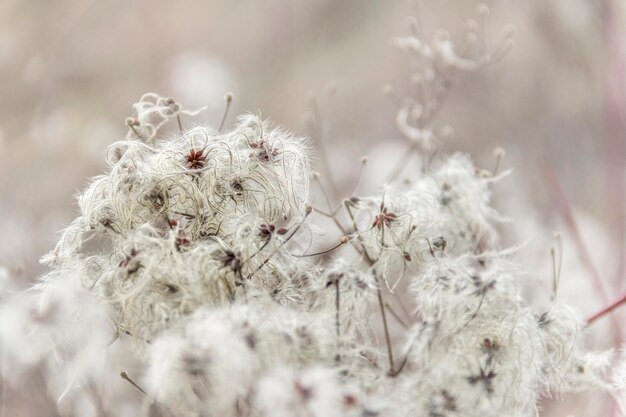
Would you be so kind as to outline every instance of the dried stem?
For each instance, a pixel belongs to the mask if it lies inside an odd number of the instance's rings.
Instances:
[[[340,241],[340,242],[328,249],[318,252],[309,254],[295,255],[293,256],[300,257],[309,257],[321,255],[331,252],[335,250],[341,246],[349,242],[349,238],[347,236],[343,236]]]
[[[220,124],[218,131],[219,132],[221,132],[224,126],[233,98],[233,97],[232,93],[226,93],[224,97],[225,103],[226,104],[225,108]]]
[[[388,353],[390,370],[389,371],[390,375],[394,373],[394,364],[393,353],[386,315],[384,303],[381,290],[380,279],[374,266],[376,262],[370,256],[363,241],[357,225],[356,220],[353,214],[348,201],[344,201],[344,205],[352,222],[354,230],[357,234],[357,238],[363,249],[363,253],[369,265],[373,267],[372,272],[376,282],[377,297],[382,319],[384,330]]]
[[[626,303],[626,292],[619,297],[619,298],[612,302],[602,309],[591,316],[586,320],[586,324],[589,325],[595,321],[606,315],[611,312],[615,309]]]
[[[336,279],[335,283],[336,297],[336,301],[335,305],[336,309],[336,333],[338,340],[340,337],[340,279]]]
[[[139,391],[146,396],[149,397],[148,393],[137,384],[129,377],[127,372],[125,371],[121,371],[120,373],[120,377],[128,382]]]
[[[385,303],[385,306],[389,311],[394,318],[406,329],[410,328],[409,327],[404,321],[393,309],[389,303]]]

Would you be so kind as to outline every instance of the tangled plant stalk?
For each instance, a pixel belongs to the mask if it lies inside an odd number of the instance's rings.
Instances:
[[[112,404],[136,389],[144,416],[451,416],[536,416],[541,398],[594,388],[614,392],[609,374],[610,353],[586,352],[581,341],[585,323],[555,297],[548,311],[532,311],[519,294],[520,269],[512,260],[513,251],[500,249],[495,225],[502,219],[490,205],[492,188],[503,175],[482,170],[463,154],[444,156],[438,153],[451,131],[437,126],[436,117],[450,89],[462,74],[475,71],[502,58],[510,46],[511,30],[495,50],[487,50],[483,25],[488,9],[480,7],[478,20],[470,20],[464,45],[457,47],[443,30],[427,42],[416,19],[411,34],[396,41],[420,64],[413,78],[417,94],[406,99],[387,88],[400,104],[396,123],[409,142],[407,156],[390,173],[395,180],[414,154],[422,156],[422,175],[408,181],[391,181],[375,196],[350,195],[325,210],[309,194],[311,150],[307,141],[252,114],[241,115],[230,130],[222,131],[226,114],[218,129],[203,126],[185,130],[181,115],[197,115],[172,99],[149,93],[133,106],[135,114],[127,119],[128,137],[109,146],[107,173],[94,178],[79,198],[80,214],[64,232],[56,248],[43,260],[52,270],[31,290],[3,299],[2,314],[14,321],[2,327],[3,375],[39,371],[60,415],[114,415],[122,412]],[[119,368],[125,362],[106,353],[122,345],[137,356],[131,373]],[[116,373],[129,383],[123,393],[107,392],[103,380]],[[318,220],[331,216],[342,237],[330,241]],[[179,133],[163,133],[173,123]]]

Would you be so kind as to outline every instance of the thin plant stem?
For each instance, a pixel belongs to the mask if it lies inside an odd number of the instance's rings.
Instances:
[[[377,297],[382,319],[384,330],[388,353],[389,363],[390,368],[388,373],[393,374],[394,372],[394,362],[393,353],[386,315],[384,303],[382,295],[380,280],[375,267],[374,268],[375,262],[368,252],[360,234],[355,218],[350,207],[350,203],[345,200],[344,205],[352,222],[354,230],[357,232],[357,238],[363,249],[363,253],[369,265],[373,267],[372,270],[376,283]]]
[[[592,315],[586,320],[586,325],[590,325],[597,320],[603,317],[622,305],[626,303],[626,292],[618,298],[597,312]]]
[[[338,278],[335,282],[336,297],[336,301],[335,305],[336,309],[336,332],[337,338],[339,341],[340,335],[340,281]]]
[[[309,257],[322,255],[331,252],[335,250],[341,246],[349,242],[349,238],[347,236],[343,236],[340,241],[340,242],[328,249],[318,252],[309,254],[295,255],[293,256],[300,257]]]
[[[137,384],[131,379],[126,371],[122,371],[121,373],[120,371],[120,377],[128,382],[135,388],[143,394],[149,397],[148,393]]]
[[[219,127],[218,132],[221,132],[223,128],[233,99],[233,97],[231,93],[227,93],[226,95],[225,93],[224,99],[226,104],[225,108]]]
[[[394,318],[406,329],[408,329],[408,326],[404,321],[393,309],[389,303],[385,303],[385,306],[389,311]]]

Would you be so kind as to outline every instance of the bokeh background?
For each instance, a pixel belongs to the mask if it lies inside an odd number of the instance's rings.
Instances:
[[[131,114],[131,105],[147,90],[175,98],[189,108],[209,106],[199,117],[182,119],[185,124],[202,123],[219,124],[224,107],[223,94],[229,90],[235,96],[231,114],[254,111],[306,137],[311,133],[306,123],[314,100],[320,129],[318,161],[325,157],[338,193],[349,191],[357,176],[360,156],[370,155],[361,192],[376,192],[407,145],[394,124],[398,105],[381,91],[387,83],[405,95],[412,69],[407,55],[393,46],[393,38],[407,33],[407,18],[418,10],[403,0],[229,0],[158,2],[143,0],[130,1],[2,0],[0,12],[0,266],[11,273],[14,287],[25,287],[44,271],[37,260],[54,246],[59,231],[75,217],[74,193],[105,168],[105,148],[125,135],[124,119]],[[626,7],[621,0],[488,0],[487,40],[497,43],[510,23],[516,27],[515,46],[503,61],[462,79],[449,95],[437,123],[454,127],[455,134],[445,150],[471,152],[478,166],[490,169],[494,164],[493,148],[502,146],[507,152],[503,167],[514,171],[495,188],[495,205],[512,221],[502,225],[503,246],[523,244],[516,255],[528,274],[524,292],[539,305],[547,300],[552,282],[550,253],[555,229],[563,236],[563,265],[559,295],[578,307],[583,315],[591,313],[626,289],[624,266],[625,143]],[[458,40],[468,19],[476,16],[476,2],[462,0],[423,0],[419,12],[426,34],[445,28]],[[618,347],[622,341],[607,319],[595,326],[588,342],[597,348]],[[585,399],[568,407],[546,403],[544,415],[563,415],[577,408],[577,415],[594,415],[597,405]]]

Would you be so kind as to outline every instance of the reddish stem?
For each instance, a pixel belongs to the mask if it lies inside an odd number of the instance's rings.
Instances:
[[[591,324],[598,319],[606,315],[612,311],[626,302],[626,292],[617,299],[594,314],[586,320],[587,325]]]
[[[618,262],[615,279],[619,280],[622,276],[625,268],[624,249],[624,228],[625,192],[624,169],[626,146],[625,140],[626,128],[626,85],[624,76],[626,69],[626,57],[623,52],[624,42],[623,22],[620,18],[622,10],[616,0],[605,0],[602,4],[602,12],[605,46],[607,54],[607,69],[605,78],[605,93],[604,102],[606,129],[606,147],[607,188],[609,225],[614,232],[614,239]]]
[[[618,0],[604,0],[602,4],[602,18],[607,56],[607,73],[605,79],[605,100],[607,152],[606,156],[608,196],[609,202],[608,206],[613,210],[608,213],[610,220],[609,226],[614,230],[614,244],[617,254],[617,265],[615,279],[618,283],[623,279],[625,267],[624,246],[625,229],[624,217],[625,203],[624,161],[626,124],[626,88],[624,74],[626,67],[626,57],[624,53],[624,39],[622,7]],[[626,299],[626,293],[620,299],[592,317],[589,323],[624,303]],[[614,398],[612,415],[616,417],[621,414],[618,402]],[[620,337],[619,344],[623,343]]]

